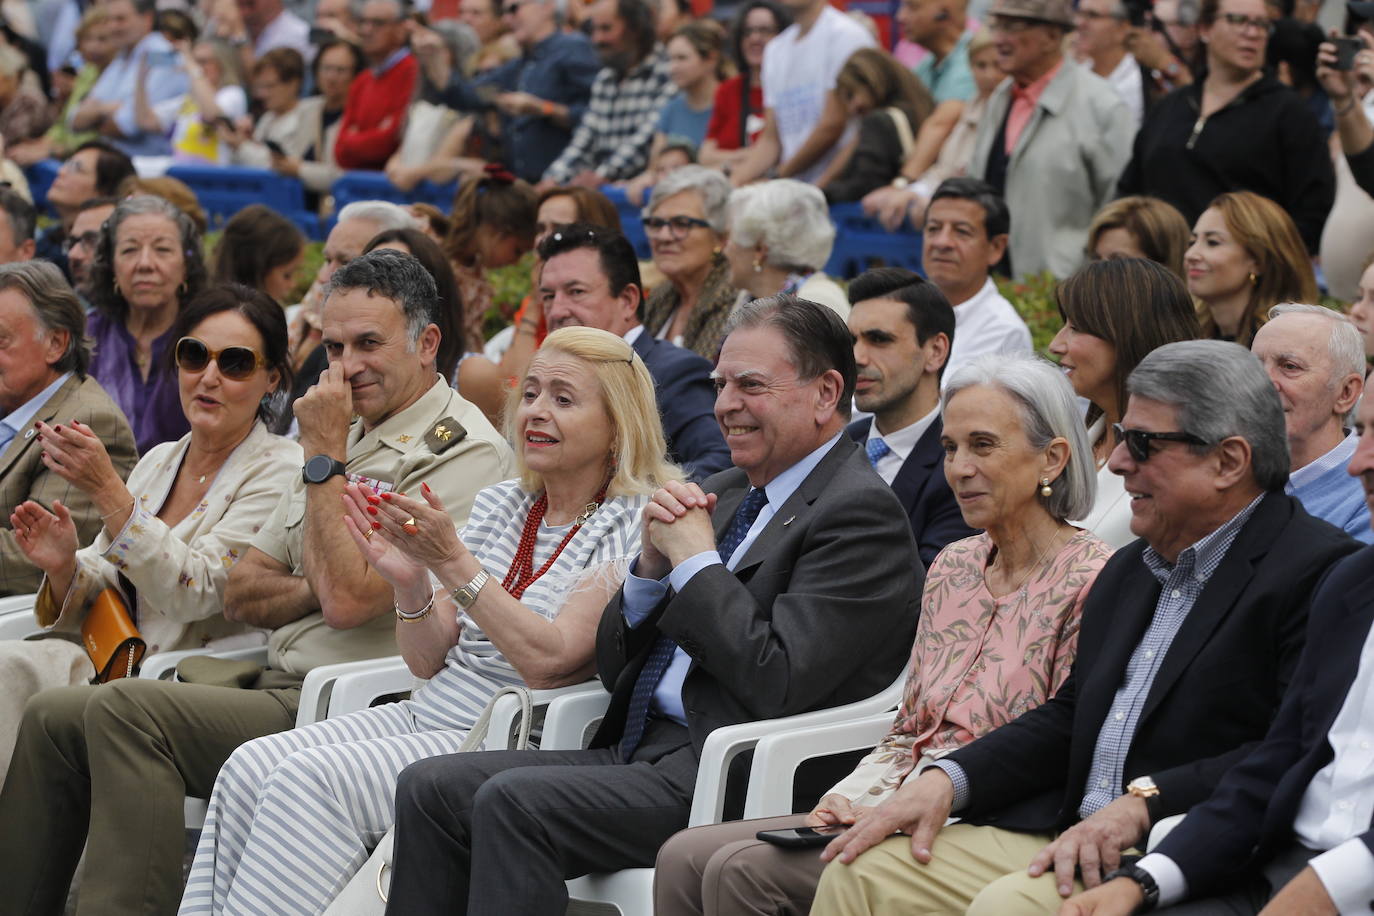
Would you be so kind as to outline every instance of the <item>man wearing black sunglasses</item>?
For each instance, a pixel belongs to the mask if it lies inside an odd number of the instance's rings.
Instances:
[[[1099,574],[1083,609],[1076,662],[1070,677],[1050,701],[946,757],[903,787],[882,815],[876,812],[830,846],[813,912],[869,912],[899,899],[911,912],[962,911],[978,898],[969,912],[1005,914],[1053,912],[1075,887],[1095,887],[1110,873],[1135,879],[1148,902],[1168,878],[1122,862],[1142,849],[1152,824],[1206,799],[1228,769],[1258,745],[1273,719],[1301,652],[1312,591],[1327,569],[1359,546],[1342,531],[1307,514],[1298,501],[1284,493],[1289,461],[1283,414],[1272,384],[1250,352],[1230,342],[1189,341],[1161,347],[1143,359],[1128,380],[1129,400],[1110,465],[1132,499],[1132,531],[1141,538],[1116,552]],[[963,822],[942,829],[951,812]]]

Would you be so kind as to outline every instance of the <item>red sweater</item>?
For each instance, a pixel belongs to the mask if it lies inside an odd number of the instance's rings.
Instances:
[[[353,83],[349,92],[335,148],[337,164],[344,169],[380,170],[400,145],[407,110],[412,98],[419,67],[414,56],[408,53],[379,78],[369,67]]]

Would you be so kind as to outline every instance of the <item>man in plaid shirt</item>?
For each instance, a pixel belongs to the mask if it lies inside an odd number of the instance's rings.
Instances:
[[[573,183],[590,187],[635,176],[644,170],[660,109],[678,89],[669,78],[666,54],[655,38],[656,10],[642,0],[598,0],[591,13],[593,42],[604,65],[594,81],[588,107],[568,146],[544,173],[544,185]]]

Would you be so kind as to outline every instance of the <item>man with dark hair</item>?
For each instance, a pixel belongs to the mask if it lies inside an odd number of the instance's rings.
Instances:
[[[36,242],[35,256],[54,262],[72,280],[64,248],[77,214],[86,202],[95,198],[113,198],[122,180],[137,173],[129,156],[102,140],[93,140],[82,144],[64,161],[47,193],[46,202],[58,217],[58,223],[42,232]]]
[[[1143,844],[1153,823],[1206,799],[1224,775],[1263,739],[1298,663],[1313,588],[1332,564],[1359,546],[1340,530],[1310,516],[1283,488],[1289,472],[1283,412],[1272,384],[1252,354],[1235,344],[1208,340],[1171,343],[1148,354],[1131,374],[1123,435],[1108,463],[1132,497],[1132,530],[1140,539],[1116,552],[1100,572],[1083,607],[1075,664],[1053,698],[937,761],[828,846],[813,913],[950,912],[1004,916],[1052,912],[1076,884],[1093,886]],[[945,826],[952,812],[961,822]]]
[[[117,203],[113,197],[96,197],[81,205],[70,227],[70,233],[61,245],[65,255],[67,272],[71,285],[83,302],[89,306],[90,296],[90,270],[99,242],[103,224],[113,213]]]
[[[36,212],[32,204],[27,199],[11,188],[0,188],[0,213],[4,214],[0,222],[0,265],[30,260],[35,256],[34,232],[36,221]]]
[[[171,151],[169,139],[160,132],[150,133],[141,128],[134,98],[141,82],[148,104],[154,106],[186,94],[189,84],[175,51],[165,37],[154,29],[155,0],[110,0],[103,6],[108,15],[107,23],[118,52],[70,117],[69,124],[76,131],[98,130],[128,155],[168,155]]]
[[[79,544],[90,543],[102,524],[91,498],[53,472],[41,459],[42,449],[35,434],[34,422],[62,423],[81,422],[98,435],[121,477],[127,476],[138,458],[132,432],[124,415],[95,380],[86,374],[90,357],[83,310],[55,268],[42,260],[0,267],[0,414],[0,505],[12,508],[31,498],[47,508],[59,499],[70,514]],[[6,511],[0,519],[0,596],[37,592],[43,574],[26,559],[16,543]]]
[[[939,409],[941,383],[955,334],[955,313],[937,287],[913,272],[898,268],[875,268],[854,279],[847,290],[852,304],[848,324],[853,337],[857,374],[854,404],[874,416],[851,423],[847,433],[864,448],[876,472],[892,487],[905,508],[924,563],[928,568],[946,544],[976,533],[966,525],[943,470],[942,424]]]
[[[0,883],[32,912],[59,912],[84,844],[89,849],[80,892],[81,913],[172,912],[182,894],[185,838],[182,814],[185,795],[208,798],[220,766],[246,740],[294,727],[303,677],[320,665],[396,654],[393,590],[365,561],[340,520],[341,494],[350,481],[381,491],[418,492],[425,483],[461,525],[481,488],[512,476],[511,449],[478,409],[461,398],[434,369],[439,333],[432,319],[437,295],[433,278],[414,257],[384,249],[357,258],[335,272],[324,307],[322,330],[330,366],[295,407],[306,464],[244,556],[230,570],[224,593],[224,617],[268,630],[269,668],[206,656],[182,662],[177,682],[127,678],[101,687],[95,698],[74,703],[61,691],[45,691],[28,704],[0,802]]]
[[[622,235],[591,224],[575,223],[553,233],[540,244],[538,254],[543,263],[538,292],[550,331],[569,326],[594,327],[623,337],[643,359],[654,381],[670,459],[684,468],[692,479],[699,481],[730,466],[730,454],[713,416],[714,390],[710,379],[711,363],[696,354],[645,332],[640,316],[643,297],[638,261],[631,245]]]
[[[557,0],[530,0],[512,5],[508,18],[512,35],[522,50],[521,56],[470,79],[452,68],[446,42],[433,30],[414,29],[411,44],[424,69],[426,97],[460,111],[495,111],[501,115],[503,157],[517,177],[536,183],[568,144],[587,107],[593,83],[601,67],[587,39],[579,32],[564,32],[558,28]]]
[[[643,546],[623,587],[606,609],[596,638],[600,680],[613,695],[590,750],[469,753],[430,759],[402,771],[397,790],[395,873],[388,902],[391,913],[561,914],[566,906],[566,877],[652,864],[659,845],[686,824],[702,745],[714,728],[854,702],[878,692],[901,671],[916,621],[923,571],[900,507],[853,441],[843,434],[855,373],[850,334],[832,310],[790,295],[750,302],[733,317],[716,370],[716,415],[736,466],[712,477],[702,486],[675,482],[656,492],[645,511]]]
[[[594,79],[587,108],[566,148],[544,173],[542,185],[549,186],[570,182],[593,188],[605,183],[633,177],[644,171],[661,108],[678,89],[670,79],[666,53],[655,41],[656,13],[646,0],[598,0],[591,8],[592,42],[604,66]]]
[[[1030,353],[1032,345],[1029,329],[1009,301],[1002,296],[989,273],[1005,256],[1011,221],[1005,201],[990,185],[974,178],[948,179],[937,188],[926,211],[923,239],[923,267],[927,276],[953,306],[958,332],[945,366],[949,372],[979,356],[989,353]]]

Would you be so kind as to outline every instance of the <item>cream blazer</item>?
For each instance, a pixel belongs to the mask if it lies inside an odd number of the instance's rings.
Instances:
[[[59,609],[45,577],[34,609],[40,624],[76,632],[93,600],[103,589],[113,586],[124,590],[120,574],[136,589],[137,624],[150,653],[205,647],[227,648],[265,643],[266,633],[223,618],[223,592],[229,569],[244,555],[262,524],[272,513],[293,478],[301,473],[302,453],[298,444],[270,433],[260,420],[222,466],[200,504],[179,522],[170,527],[156,516],[168,497],[189,444],[190,433],[173,443],[163,443],[150,450],[131,472],[126,485],[135,498],[135,509],[121,531],[112,539],[102,528],[94,543],[76,552],[77,569],[65,600]]]

